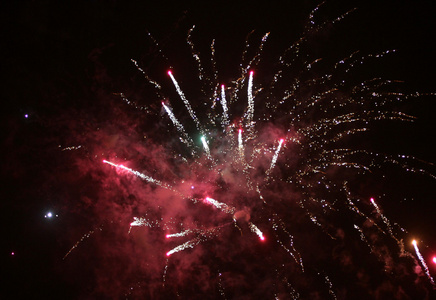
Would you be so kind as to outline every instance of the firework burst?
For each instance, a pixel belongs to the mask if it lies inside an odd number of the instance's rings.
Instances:
[[[197,81],[201,96],[192,97],[185,91],[180,69],[172,68],[167,79],[173,86],[153,80],[136,60],[132,61],[158,100],[147,107],[137,105],[123,93],[118,94],[125,103],[143,114],[147,128],[135,125],[135,132],[124,138],[111,136],[102,141],[107,145],[122,143],[124,148],[122,153],[108,152],[97,154],[105,188],[118,196],[115,200],[121,208],[130,198],[129,212],[124,211],[121,223],[131,218],[124,233],[137,265],[124,290],[126,296],[201,298],[233,298],[250,297],[287,299],[326,298],[353,298],[364,290],[377,291],[387,283],[396,295],[406,295],[417,287],[407,287],[394,279],[407,275],[418,278],[415,272],[416,259],[403,242],[405,230],[389,220],[373,198],[363,198],[353,190],[353,183],[369,175],[378,176],[387,164],[417,175],[434,176],[421,167],[421,162],[410,156],[381,154],[356,147],[355,140],[361,138],[378,122],[393,121],[412,122],[415,117],[391,109],[393,103],[420,95],[390,92],[398,82],[376,78],[361,81],[354,79],[353,72],[365,61],[381,58],[395,51],[364,55],[356,52],[332,64],[304,52],[311,38],[326,25],[340,21],[347,13],[330,22],[317,24],[314,18],[318,6],[310,15],[308,24],[301,38],[285,50],[268,72],[275,71],[269,79],[262,75],[261,59],[269,32],[256,42],[249,35],[242,57],[239,77],[225,85],[220,82],[215,60],[215,40],[211,45],[210,63],[204,64],[192,40],[193,28],[189,31],[187,40],[198,72]],[[67,254],[65,260],[78,251],[79,241]],[[140,136],[144,137],[142,143],[125,142]],[[431,278],[428,268],[424,264],[427,278]],[[421,278],[423,284],[434,284]],[[93,230],[80,240],[87,239]]]

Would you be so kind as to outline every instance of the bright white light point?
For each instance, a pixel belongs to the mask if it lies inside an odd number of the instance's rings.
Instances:
[[[172,75],[172,71],[170,69],[167,73],[169,73],[167,74],[171,76]]]
[[[413,240],[412,243],[415,247],[417,244],[416,240]]]
[[[13,252],[11,252],[11,255],[14,256],[16,254]]]
[[[171,254],[170,252],[167,252],[166,255],[167,256],[169,257]]]
[[[28,118],[28,114],[25,114],[24,117],[27,118]]]
[[[48,218],[52,218],[53,216],[54,215],[50,212],[49,212],[43,217]]]
[[[435,263],[436,265],[436,257],[433,257],[433,261],[432,259],[433,263]]]
[[[170,235],[168,234],[164,237],[169,238],[170,238]]]
[[[192,185],[191,188],[192,189],[196,188]]]

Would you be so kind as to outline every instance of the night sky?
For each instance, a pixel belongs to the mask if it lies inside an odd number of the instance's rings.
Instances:
[[[286,272],[299,274],[294,261],[282,253],[275,256],[277,245],[270,240],[259,247],[240,226],[241,235],[236,228],[170,258],[165,286],[161,286],[166,259],[161,245],[165,245],[161,227],[135,228],[128,234],[133,217],[148,214],[151,219],[171,215],[187,224],[197,224],[206,219],[209,225],[222,221],[211,209],[204,211],[196,205],[173,205],[168,196],[150,183],[131,178],[102,163],[102,159],[120,158],[142,171],[156,169],[167,179],[183,173],[183,167],[174,168],[172,159],[164,160],[164,146],[181,149],[173,133],[160,130],[169,123],[160,101],[171,102],[176,112],[186,109],[175,92],[166,70],[172,68],[199,115],[202,106],[199,88],[195,82],[195,65],[185,41],[187,32],[194,24],[193,41],[207,61],[211,41],[215,39],[218,81],[228,83],[237,78],[246,36],[254,30],[250,41],[258,43],[266,32],[270,32],[261,63],[256,71],[255,84],[266,81],[274,72],[267,67],[274,64],[280,54],[300,37],[312,9],[320,2],[306,0],[284,5],[267,1],[181,2],[158,1],[12,1],[1,5],[1,116],[2,168],[1,169],[2,234],[0,299],[291,299],[289,290],[281,290],[276,274],[265,266],[259,267],[254,263],[266,257],[265,264],[283,260],[290,265]],[[312,57],[323,58],[327,66],[359,50],[362,55],[395,49],[397,52],[369,62],[356,71],[356,81],[377,77],[403,82],[393,85],[396,92],[421,94],[389,107],[417,117],[414,123],[389,121],[370,124],[370,132],[362,138],[348,140],[353,146],[380,153],[409,155],[417,158],[410,165],[428,174],[409,172],[389,165],[362,177],[350,177],[348,180],[354,191],[363,199],[374,197],[391,223],[398,224],[408,231],[402,233],[406,250],[418,261],[411,242],[415,238],[432,276],[436,276],[436,265],[430,260],[436,256],[435,179],[436,143],[434,143],[436,96],[424,95],[436,92],[436,4],[433,1],[328,1],[317,12],[316,21],[331,20],[354,8],[358,8],[339,23],[326,25],[303,50]],[[341,275],[336,275],[335,263],[320,263],[330,258],[344,262],[346,252],[329,245],[328,239],[322,233],[312,235],[309,229],[296,233],[296,246],[304,257],[323,266],[321,272],[329,273],[337,299],[430,299],[436,295],[422,268],[409,276],[386,277],[374,269],[383,269],[367,250],[348,244],[350,250],[371,270],[362,276],[351,262],[348,269],[341,265]],[[334,299],[323,277],[293,278],[301,299]],[[150,87],[130,59],[136,59],[145,72],[161,84],[168,98],[163,100]],[[403,275],[415,265],[400,258]],[[300,217],[296,211],[287,216],[292,222],[298,223]],[[260,207],[251,206],[252,220],[264,222],[262,215],[256,220],[254,212]],[[123,93],[136,104],[125,104],[118,93]],[[182,123],[190,123],[188,114],[179,113]],[[194,136],[198,136],[192,124],[186,130]],[[69,249],[89,233],[66,258]],[[157,48],[148,37],[149,32],[160,46]],[[353,222],[340,215],[338,223]],[[339,181],[349,174],[332,175]],[[318,272],[309,264],[307,273]],[[163,246],[167,251],[178,244]],[[222,271],[223,277],[217,279],[216,274]],[[200,216],[192,220],[185,215]],[[270,191],[271,198],[279,191]],[[346,279],[348,273],[357,273]]]

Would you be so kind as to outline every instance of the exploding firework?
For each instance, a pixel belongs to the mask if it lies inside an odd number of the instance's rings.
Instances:
[[[153,80],[136,61],[132,60],[157,101],[147,107],[138,105],[123,93],[118,94],[125,103],[143,116],[145,125],[128,123],[134,129],[125,135],[115,132],[100,141],[109,148],[116,144],[123,144],[122,154],[111,151],[95,154],[102,183],[117,210],[122,210],[123,217],[111,222],[127,230],[113,234],[122,237],[113,247],[124,249],[126,268],[130,273],[122,276],[124,296],[158,298],[175,297],[204,299],[221,297],[225,299],[248,297],[288,299],[325,298],[352,298],[363,293],[368,297],[388,284],[392,296],[413,294],[418,287],[410,287],[394,278],[410,276],[417,280],[415,257],[403,243],[405,230],[385,216],[374,198],[364,198],[354,191],[353,184],[369,175],[378,176],[386,165],[392,165],[407,172],[434,177],[420,166],[421,162],[410,156],[381,154],[357,147],[355,140],[360,138],[378,122],[393,121],[413,122],[414,117],[391,109],[391,103],[418,96],[389,91],[397,82],[376,78],[360,81],[353,79],[353,71],[365,61],[382,58],[393,50],[374,55],[361,55],[356,52],[330,65],[303,52],[308,43],[324,25],[337,22],[348,14],[342,15],[330,23],[318,24],[313,19],[318,6],[311,15],[303,36],[288,48],[268,71],[275,70],[270,79],[262,75],[261,58],[269,33],[261,37],[255,48],[247,41],[238,78],[224,85],[219,82],[215,59],[215,40],[211,46],[210,64],[204,64],[192,41],[192,27],[187,38],[198,73],[199,96],[191,97],[185,92],[181,72],[175,68],[167,72],[171,86]],[[422,285],[431,285],[433,281],[415,243],[416,252],[425,269],[428,280],[418,277]],[[67,254],[64,259],[69,259],[83,241],[95,232],[91,229]],[[114,209],[110,203],[105,202],[105,212]],[[87,148],[81,145],[62,149],[67,150]],[[130,142],[135,138],[141,138],[140,142]]]

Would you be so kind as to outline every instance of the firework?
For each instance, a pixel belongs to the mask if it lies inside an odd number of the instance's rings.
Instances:
[[[128,159],[117,153],[103,159],[109,178],[127,190],[132,189],[134,211],[145,211],[150,216],[131,215],[129,232],[133,240],[140,231],[145,255],[152,249],[158,272],[150,274],[143,270],[152,285],[157,282],[165,288],[165,293],[187,297],[196,289],[205,295],[217,290],[222,297],[239,297],[238,285],[254,287],[252,292],[246,289],[241,293],[259,297],[310,298],[314,290],[321,297],[338,298],[351,284],[347,278],[357,273],[367,276],[374,266],[384,265],[376,273],[385,282],[401,271],[394,264],[403,260],[414,261],[403,245],[404,232],[384,214],[374,199],[363,200],[350,188],[352,180],[392,164],[414,174],[429,174],[425,169],[411,167],[417,159],[407,156],[391,156],[356,148],[348,139],[368,132],[371,124],[390,120],[412,122],[414,118],[404,113],[391,110],[389,105],[393,102],[418,96],[389,92],[392,81],[377,78],[356,82],[348,79],[355,67],[370,59],[380,58],[393,51],[388,51],[375,55],[359,55],[354,53],[334,63],[325,71],[319,58],[310,59],[300,54],[308,41],[323,25],[315,25],[314,16],[317,7],[310,16],[307,32],[280,56],[271,79],[266,80],[257,68],[255,81],[253,69],[259,65],[269,33],[263,36],[254,50],[248,40],[243,54],[239,78],[225,86],[219,83],[214,60],[214,41],[212,45],[211,76],[192,42],[192,28],[189,32],[188,40],[194,62],[198,68],[198,84],[205,101],[190,101],[183,91],[184,80],[176,81],[172,71],[167,71],[179,99],[164,96],[163,84],[151,79],[136,60],[132,60],[149,85],[157,91],[161,105],[159,109],[141,108],[159,124],[145,133],[145,146],[131,147],[140,154]],[[205,289],[196,277],[185,275],[190,267],[201,270],[208,283]],[[435,285],[414,241],[414,247],[430,282]],[[312,71],[318,67],[325,75],[313,76]],[[123,93],[122,101],[132,106]],[[403,288],[398,285],[393,288],[398,292]],[[409,265],[406,272],[415,272]],[[90,231],[81,241],[95,232]],[[66,256],[79,245],[75,244]],[[346,14],[333,21],[341,20]]]

